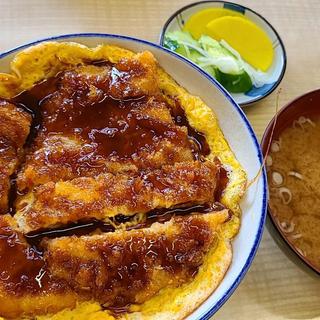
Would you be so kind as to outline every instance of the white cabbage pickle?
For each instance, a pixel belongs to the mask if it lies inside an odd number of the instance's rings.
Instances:
[[[198,65],[222,84],[226,89],[232,93],[240,93],[249,91],[253,86],[260,87],[268,82],[267,74],[254,68],[242,59],[239,53],[234,49],[224,40],[218,41],[206,35],[202,35],[197,42],[188,32],[178,31],[166,33],[165,37],[164,46],[182,55]]]

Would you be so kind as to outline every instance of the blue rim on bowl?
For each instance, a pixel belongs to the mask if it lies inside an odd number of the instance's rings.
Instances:
[[[255,134],[249,122],[244,113],[239,106],[230,95],[219,83],[200,68],[185,58],[159,45],[147,41],[126,36],[110,34],[96,33],[80,33],[76,34],[69,34],[49,37],[22,45],[0,54],[0,59],[4,59],[14,53],[31,46],[46,41],[57,41],[78,38],[100,38],[114,40],[120,39],[129,43],[132,42],[158,49],[165,53],[170,55],[199,72],[204,77],[216,87],[225,98],[229,101],[233,108],[238,114],[245,125],[246,129],[250,135],[255,148],[259,164],[262,166],[263,158],[259,143]],[[260,217],[258,221],[258,226],[257,231],[254,237],[254,241],[245,262],[242,267],[236,278],[224,293],[222,297],[213,305],[209,307],[200,315],[196,318],[189,314],[188,319],[192,316],[192,319],[203,320],[209,319],[214,313],[216,313],[232,294],[238,286],[244,277],[253,261],[261,240],[265,223],[267,208],[267,182],[265,169],[262,172],[262,201]]]
[[[226,1],[216,1],[206,0],[192,3],[183,7],[172,14],[165,23],[161,32],[159,41],[160,45],[164,46],[164,38],[166,33],[173,25],[176,22],[180,30],[185,23],[185,19],[182,14],[186,13],[189,15],[198,11],[193,9],[199,6],[199,10],[215,6],[235,11],[244,15],[248,15],[250,20],[255,20],[254,22],[258,24],[266,31],[273,41],[273,47],[276,54],[272,65],[267,72],[275,71],[269,74],[272,78],[272,83],[266,84],[259,88],[254,87],[248,92],[244,94],[231,94],[238,104],[242,106],[253,104],[263,99],[268,96],[278,87],[284,76],[287,63],[287,57],[283,41],[275,29],[263,16],[251,9],[235,3]]]

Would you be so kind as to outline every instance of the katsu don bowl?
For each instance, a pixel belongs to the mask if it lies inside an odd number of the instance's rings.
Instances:
[[[207,319],[219,309],[240,283],[253,260],[261,238],[266,214],[266,181],[259,144],[245,116],[229,94],[217,83],[189,61],[157,45],[129,37],[100,34],[78,34],[60,36],[25,45],[0,55],[0,317],[7,319],[173,319]]]

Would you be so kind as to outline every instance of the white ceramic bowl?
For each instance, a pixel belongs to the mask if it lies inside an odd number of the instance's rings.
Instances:
[[[16,53],[30,46],[43,41],[74,41],[89,46],[94,46],[104,43],[118,45],[136,51],[148,50],[153,53],[163,68],[179,83],[191,93],[199,96],[213,109],[217,116],[224,134],[236,156],[248,174],[248,178],[252,179],[257,173],[261,165],[262,157],[258,141],[245,115],[229,94],[215,81],[199,68],[182,57],[158,45],[141,40],[117,35],[97,34],[75,34],[55,37],[34,42],[0,54],[0,72],[8,72],[10,62]],[[249,189],[241,204],[243,213],[241,230],[233,242],[233,261],[225,277],[215,292],[196,310],[186,319],[207,319],[215,313],[231,295],[243,278],[252,262],[261,239],[265,220],[267,192],[265,172],[264,171],[257,183]]]
[[[256,12],[244,6],[230,2],[224,1],[201,1],[199,2],[192,3],[178,10],[168,19],[163,28],[160,37],[160,44],[163,45],[165,33],[183,29],[182,28],[191,15],[204,9],[211,8],[225,8],[236,12],[242,14],[252,21],[266,32],[272,41],[274,52],[274,57],[272,65],[267,71],[268,83],[259,88],[254,87],[249,91],[245,93],[232,93],[232,96],[239,105],[244,106],[257,102],[272,93],[280,83],[284,75],[286,67],[286,52],[282,41],[279,35],[270,23],[266,19]]]

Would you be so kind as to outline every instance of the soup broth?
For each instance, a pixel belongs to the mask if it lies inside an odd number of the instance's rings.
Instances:
[[[273,140],[267,160],[267,171],[268,175],[270,199],[269,204],[273,214],[274,219],[289,241],[303,257],[318,269],[320,269],[320,159],[320,118],[312,119],[301,117],[294,121],[291,127],[286,128],[280,135],[278,140]]]

